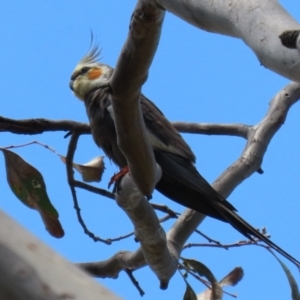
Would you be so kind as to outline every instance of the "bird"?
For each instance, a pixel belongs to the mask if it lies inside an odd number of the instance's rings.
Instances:
[[[195,166],[196,158],[190,147],[179,133],[154,103],[141,94],[140,101],[144,121],[150,142],[153,148],[155,159],[162,169],[162,176],[154,188],[168,198],[184,206],[211,217],[230,224],[238,231],[253,242],[262,241],[299,267],[300,262],[270,240],[237,214],[236,208],[214,189],[197,170]],[[127,162],[117,143],[117,134],[115,129],[111,95],[110,79],[114,70],[108,65],[100,62],[101,49],[95,44],[76,66],[71,76],[69,87],[77,98],[84,102],[93,138],[98,147],[102,148],[107,157],[122,169],[127,167]]]

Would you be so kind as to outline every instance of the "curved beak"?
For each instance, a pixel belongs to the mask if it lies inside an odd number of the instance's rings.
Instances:
[[[73,81],[72,79],[69,83],[69,86],[72,91],[74,91],[73,82]]]

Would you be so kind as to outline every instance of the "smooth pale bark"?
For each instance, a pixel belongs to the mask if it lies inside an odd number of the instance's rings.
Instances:
[[[1,210],[0,213],[0,299],[27,300],[58,300],[63,299],[86,300],[100,299],[115,300],[120,299],[80,270],[79,268],[68,262],[39,240],[7,216]]]
[[[288,49],[281,44],[279,37],[284,31],[291,30],[300,29],[300,25],[281,5],[278,1],[272,0],[210,0],[206,1],[198,0],[157,0],[166,10],[176,15],[180,18],[197,27],[207,31],[239,38],[243,40],[253,51],[262,65],[267,68],[281,75],[294,81],[300,82],[300,55],[298,49]],[[201,55],[201,47],[198,54]],[[220,55],[222,55],[222,49],[220,49]]]
[[[259,169],[264,155],[271,140],[284,122],[291,107],[294,104],[300,99],[300,84],[296,83],[291,83],[285,87],[271,100],[270,105],[265,117],[256,125],[247,127],[247,141],[244,149],[239,159],[226,169],[216,180],[212,185],[216,190],[226,198],[230,195],[237,186]],[[188,239],[205,218],[206,216],[187,208],[176,221],[167,234],[167,243],[175,250],[176,256],[179,256],[182,248]],[[116,255],[105,261],[101,262],[95,262],[82,265],[87,270],[93,269],[92,275],[101,274],[101,277],[105,277],[105,270],[108,276],[110,276],[110,272],[107,267],[108,263],[116,267],[114,275],[116,275],[125,268],[129,267],[132,269],[139,268],[145,265],[146,261],[141,258],[141,248],[134,252],[127,252],[123,254],[120,264],[120,257]],[[224,134],[228,135],[227,128],[224,128]],[[237,124],[237,131],[240,126],[240,124]],[[130,258],[127,263],[126,257]]]
[[[127,174],[122,180],[119,188],[119,192],[116,193],[116,200],[118,204],[125,212],[130,219],[134,226],[135,235],[139,242],[145,259],[151,269],[152,269],[159,279],[161,288],[163,289],[167,288],[170,278],[173,276],[177,269],[177,263],[180,251],[176,251],[172,243],[168,244],[168,243],[164,229],[160,225],[159,221],[151,205],[147,200],[140,192],[129,174]],[[156,183],[161,179],[161,168],[156,163],[158,176],[155,181]]]
[[[227,168],[216,180],[212,185],[218,192],[226,198],[232,193],[235,188],[259,169],[268,146],[274,136],[286,119],[290,107],[300,99],[300,84],[296,83],[291,83],[285,87],[271,100],[269,108],[265,117],[257,124],[248,128],[248,139],[240,158]],[[187,209],[175,223],[167,234],[168,238],[176,243],[180,250],[197,227],[204,220],[205,216],[189,209]]]
[[[300,59],[298,50],[283,47],[278,36],[287,30],[300,29],[300,25],[286,12],[278,2],[269,0],[261,1],[255,0],[213,0],[209,1],[191,0],[139,0],[131,20],[129,35],[122,51],[111,82],[113,95],[112,97],[119,144],[127,159],[134,182],[143,195],[151,195],[158,175],[152,151],[142,118],[139,100],[141,87],[147,78],[149,68],[157,47],[164,15],[164,11],[156,4],[160,5],[176,15],[201,29],[240,38],[251,48],[264,66],[288,78],[300,82]],[[133,269],[143,267],[147,261],[162,282],[167,282],[174,271],[174,258],[177,259],[184,244],[205,216],[188,209],[180,217],[167,234],[167,239],[157,223],[150,228],[138,227],[137,233],[141,240],[142,248],[134,252],[120,252],[105,262],[98,263],[100,277],[117,277],[119,272],[126,268]],[[291,105],[300,98],[300,85],[291,83],[277,95],[271,103],[269,111],[265,118],[256,126],[242,129],[248,141],[240,158],[221,175],[212,186],[226,197],[243,181],[259,168],[270,140],[282,124]],[[37,269],[33,269],[21,259],[22,265],[34,279],[34,287],[30,282],[20,297],[33,289],[38,292],[45,282],[51,287],[49,293],[53,299],[69,289],[60,290],[61,284],[66,285],[76,282],[73,276],[69,278],[67,273],[60,274],[60,266],[65,264],[61,259],[55,260],[55,270],[46,268],[43,261],[47,262],[49,254],[52,259],[54,254],[47,249],[39,246],[41,257],[34,255]],[[0,245],[3,255],[11,256],[11,261],[18,261],[22,255],[28,257],[34,248],[28,248],[32,237],[20,234],[4,225],[0,227]],[[86,293],[95,291],[88,285],[83,287],[78,284],[78,290],[82,291],[85,297],[80,299],[94,299]],[[163,279],[161,275],[166,263],[165,259],[171,261],[172,269]],[[83,267],[97,275],[96,264],[84,264]],[[128,207],[126,212],[134,223],[138,218],[137,212],[133,210],[128,214]],[[163,245],[163,255],[157,256],[161,249],[157,247],[148,252],[147,246]],[[11,236],[17,238],[19,244],[10,244]],[[20,243],[24,237],[28,249],[22,248]],[[241,128],[230,128],[230,132],[238,133]],[[1,278],[0,287],[6,287],[5,279]],[[44,273],[51,274],[52,278],[44,278]],[[8,271],[4,261],[2,265],[2,270]],[[78,269],[71,269],[76,278]],[[150,207],[150,219],[155,221]],[[150,231],[150,243],[145,242]],[[18,288],[12,285],[12,291],[16,292]],[[52,290],[52,279],[56,285]],[[4,237],[1,241],[1,227]],[[73,296],[76,287],[72,287]],[[9,285],[14,282],[10,278]],[[106,268],[112,265],[116,268]],[[129,202],[132,195],[128,195]]]
[[[141,88],[148,76],[148,71],[157,48],[159,40],[165,12],[155,5],[154,1],[148,1],[144,0],[138,2],[132,15],[129,33],[120,55],[114,72],[110,82],[112,90],[112,101],[115,118],[115,124],[118,140],[118,144],[126,159],[132,176],[141,193],[146,196],[151,196],[155,185],[156,169],[153,151],[148,138],[147,133],[143,119],[140,104],[140,96]]]

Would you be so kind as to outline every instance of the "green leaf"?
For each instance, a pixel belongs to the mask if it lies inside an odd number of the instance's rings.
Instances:
[[[288,279],[291,289],[291,295],[293,300],[300,300],[300,295],[299,291],[298,286],[295,279],[290,271],[286,265],[272,252],[271,252],[280,264],[286,275]]]
[[[193,289],[192,288],[189,284],[186,278],[187,278],[187,273],[184,274],[183,275],[179,269],[179,272],[183,278],[186,284],[186,289],[183,300],[197,300],[197,296]]]
[[[201,276],[205,277],[211,284],[211,290],[212,294],[210,299],[213,300],[221,300],[223,296],[223,292],[222,288],[210,270],[203,264],[195,260],[181,258],[183,261],[185,266],[191,270],[195,271],[196,272]]]
[[[9,185],[15,196],[27,206],[38,211],[40,214],[47,230],[51,235],[57,238],[63,237],[64,232],[58,218],[58,213],[51,203],[47,194],[44,180],[40,172],[21,158],[21,157],[13,152],[4,149],[0,149],[4,154],[6,169],[7,180]]]
[[[196,294],[191,287],[187,281],[185,279],[186,285],[186,289],[183,300],[197,300],[197,296]]]

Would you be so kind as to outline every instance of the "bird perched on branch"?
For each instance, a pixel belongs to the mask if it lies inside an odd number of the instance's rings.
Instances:
[[[153,103],[142,94],[140,100],[144,120],[153,149],[155,158],[162,170],[162,177],[156,186],[157,190],[170,199],[182,205],[214,218],[229,223],[243,235],[252,240],[259,239],[297,265],[300,266],[299,262],[254,228],[238,215],[235,208],[215,190],[211,186],[199,173],[195,167],[195,156],[190,148],[178,132]],[[113,72],[112,67],[98,62],[100,51],[96,45],[88,54],[83,57],[76,67],[71,77],[70,88],[78,98],[84,102],[91,127],[92,134],[95,142],[116,165],[122,168],[127,167],[127,161],[118,146],[111,101],[111,90],[109,82]]]

